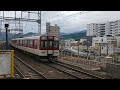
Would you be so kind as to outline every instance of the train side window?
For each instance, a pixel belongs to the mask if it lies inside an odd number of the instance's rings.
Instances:
[[[22,47],[23,45],[23,39],[22,41]]]
[[[27,46],[29,46],[29,40],[27,40]]]
[[[25,44],[25,40],[23,40],[23,47]]]
[[[34,44],[36,47],[37,43],[37,40],[34,40]]]
[[[37,40],[34,40],[34,48],[37,48]]]
[[[22,45],[22,40],[20,40],[20,45]]]
[[[25,42],[25,46],[27,46],[27,40],[23,41]]]
[[[31,39],[29,42],[30,46],[33,46],[33,41]]]
[[[17,41],[17,46],[18,44],[18,39]]]
[[[19,45],[21,45],[20,41],[22,40],[19,40]]]

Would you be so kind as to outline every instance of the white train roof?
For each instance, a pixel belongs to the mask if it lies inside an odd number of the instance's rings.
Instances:
[[[26,37],[13,39],[11,40],[19,40],[30,39],[39,39],[41,37],[39,36],[33,36],[31,37]]]
[[[41,35],[39,36],[33,36],[29,37],[17,38],[11,40],[18,40],[31,39],[39,39],[40,37],[41,36],[53,36],[51,35]]]

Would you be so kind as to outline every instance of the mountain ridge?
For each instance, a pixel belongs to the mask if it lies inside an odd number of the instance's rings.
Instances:
[[[62,39],[66,40],[64,39],[71,39],[80,40],[78,39],[86,37],[86,34],[87,30],[82,30],[82,31],[71,33],[67,35],[62,35],[62,37],[61,35]]]
[[[60,34],[63,40],[64,39],[71,39],[69,38],[75,39],[79,39],[86,36],[86,30],[82,30],[82,31],[71,33],[67,33],[61,32]],[[19,37],[23,37],[24,36],[25,37],[37,35],[39,34],[33,32],[29,32],[27,33],[22,35],[16,34],[14,34],[8,33],[8,40],[9,40],[16,37],[16,39],[19,35]],[[0,40],[6,40],[6,33],[5,32],[1,32],[0,35]]]

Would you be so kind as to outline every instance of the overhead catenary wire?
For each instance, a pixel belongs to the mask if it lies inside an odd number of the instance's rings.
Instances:
[[[53,17],[47,18],[44,20],[41,21],[48,21],[46,20],[50,21],[50,19],[55,19],[53,18],[60,17],[62,15],[69,13],[71,11],[67,11],[67,12],[59,14],[57,14],[57,15]]]
[[[54,22],[57,21],[57,23],[61,21],[64,21],[66,19],[72,18],[77,16],[73,16],[76,15],[80,15],[91,12],[92,11],[86,11],[88,12],[83,11],[81,12],[77,13],[67,16],[63,17],[63,18],[52,21],[50,22]],[[81,13],[84,12],[86,13]],[[44,25],[46,24],[41,24]],[[58,22],[58,20],[59,20],[59,21]],[[63,25],[63,22],[62,23]],[[59,25],[60,25],[60,24],[59,23]]]
[[[66,16],[60,19],[54,20],[54,21],[51,21],[49,20],[50,22],[58,21],[59,22],[60,20],[63,20],[63,18],[68,18],[69,16],[76,15],[76,14],[79,14],[80,12],[79,13],[76,13],[68,16]],[[54,18],[50,18],[50,19],[54,19]],[[44,19],[43,21],[45,21]],[[70,11],[69,11],[70,12]],[[58,20],[59,20],[59,21]]]
[[[80,15],[84,14],[88,12],[91,12],[89,11],[80,11],[76,13],[72,14],[71,11],[65,11],[67,12],[63,12],[61,13],[56,15],[56,16],[49,18],[49,19],[51,23],[55,23],[59,25],[59,26],[63,26],[61,27],[68,25],[66,23],[66,19],[70,19],[68,18],[73,19],[78,15]],[[46,23],[43,22],[47,20],[43,20],[45,19],[43,18],[42,23],[41,21],[42,26],[46,24]],[[48,11],[43,11],[42,15],[45,14],[47,14]],[[26,28],[28,24],[29,20],[28,20],[25,25],[24,28]],[[27,17],[28,15],[28,14],[25,16],[22,17]],[[28,12],[30,11],[26,12],[28,13]],[[33,11],[33,13],[34,13],[34,12]],[[35,13],[36,13],[36,12],[35,11]],[[68,15],[69,14],[71,15]],[[48,18],[47,17],[47,19],[48,19]],[[74,22],[73,23],[74,25]]]
[[[86,12],[84,10],[83,12],[79,12],[71,15],[73,15],[66,16],[60,19],[58,19],[50,22],[54,22],[59,20],[60,21],[61,20],[67,19],[71,17],[74,17],[74,15],[81,15],[90,12],[90,11]],[[85,12],[85,13],[84,12]]]
[[[67,12],[59,14],[53,17],[47,19],[49,19],[49,20],[57,17],[61,17],[60,16],[70,12],[71,11],[67,11]]]
[[[68,12],[66,12],[62,14],[60,14],[54,17],[50,18],[46,18],[49,19],[49,22],[51,18],[52,20],[53,19],[61,15],[63,15],[69,12],[71,12],[72,11],[68,11]],[[72,13],[72,15],[66,16],[62,18],[62,19],[73,15]],[[55,20],[51,21],[51,22],[56,21],[61,19],[56,19],[58,20]],[[77,13],[74,14],[74,15],[77,14],[81,13],[79,12]],[[46,21],[47,20],[42,20],[42,21]],[[83,12],[82,10],[81,12]]]

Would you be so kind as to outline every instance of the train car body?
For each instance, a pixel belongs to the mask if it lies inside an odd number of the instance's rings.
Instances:
[[[108,75],[114,78],[119,79],[120,79],[120,64],[108,63],[106,65],[106,71]]]
[[[40,57],[38,58],[42,61],[56,61],[58,59],[59,53],[59,41],[57,37],[56,36],[52,36],[42,35],[41,36],[37,36],[29,37],[20,38],[12,39],[10,42],[11,45],[16,48],[24,51],[27,52],[31,53]]]

